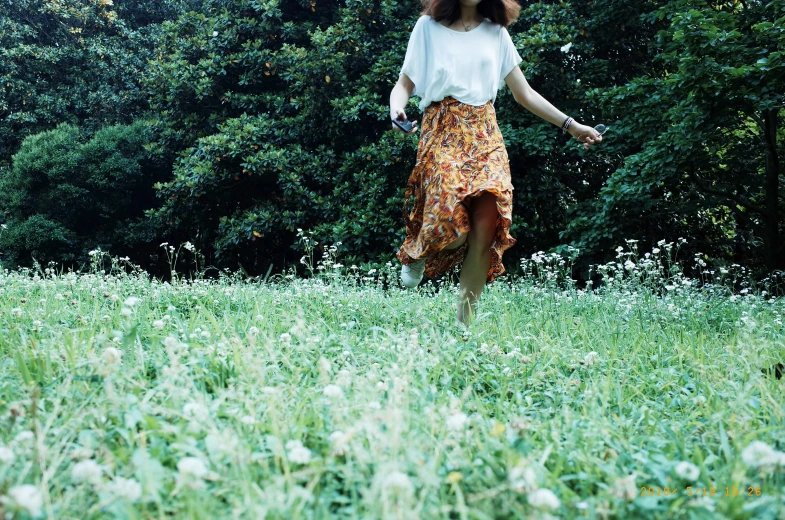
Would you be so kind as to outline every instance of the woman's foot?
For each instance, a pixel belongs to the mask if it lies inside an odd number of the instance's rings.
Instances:
[[[417,287],[423,278],[425,269],[426,259],[419,259],[421,260],[414,261],[407,264],[403,265],[401,272],[401,282],[404,287],[411,289]]]

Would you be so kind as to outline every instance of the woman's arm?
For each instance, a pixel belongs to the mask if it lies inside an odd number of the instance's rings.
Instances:
[[[401,74],[397,82],[390,95],[390,113],[391,119],[396,119],[402,121],[408,120],[407,119],[404,109],[414,90],[415,85],[406,74]],[[404,131],[392,122],[391,124],[393,128],[402,132]],[[413,121],[412,133],[416,130],[417,121]]]
[[[505,81],[512,92],[516,101],[525,108],[539,117],[557,126],[561,127],[568,116],[560,111],[533,89],[531,88],[518,65],[505,77]],[[601,135],[592,128],[573,121],[568,130],[571,135],[583,142],[587,150],[591,145],[602,141]]]

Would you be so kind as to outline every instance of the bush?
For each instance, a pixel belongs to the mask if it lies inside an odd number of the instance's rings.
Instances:
[[[143,219],[143,210],[155,204],[153,185],[167,170],[150,157],[145,148],[149,140],[149,132],[144,121],[132,124],[107,127],[91,136],[70,124],[61,124],[55,129],[27,138],[14,158],[12,170],[0,180],[0,207],[6,215],[6,232],[0,236],[0,249],[6,256],[4,262],[13,265],[30,265],[33,257],[41,263],[51,261],[83,266],[89,263],[88,252],[97,246],[120,255],[154,237],[157,233],[150,233],[151,223]]]

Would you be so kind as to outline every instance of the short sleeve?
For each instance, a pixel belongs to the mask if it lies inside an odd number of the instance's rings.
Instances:
[[[413,94],[420,95],[425,86],[427,58],[426,53],[425,26],[426,16],[421,16],[415,25],[410,36],[403,65],[400,72],[402,74],[406,74],[415,86]]]
[[[502,26],[501,31],[501,52],[500,61],[501,65],[500,70],[500,82],[503,83],[505,78],[522,60],[506,28]]]

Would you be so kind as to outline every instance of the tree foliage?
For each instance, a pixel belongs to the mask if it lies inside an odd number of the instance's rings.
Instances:
[[[76,127],[63,122],[57,128],[25,139],[19,152],[15,155],[13,168],[9,174],[0,179],[0,207],[4,207],[11,217],[4,232],[0,237],[0,249],[13,265],[30,265],[34,259],[43,264],[52,261],[62,264],[85,266],[89,262],[88,251],[99,247],[105,251],[122,251],[150,241],[150,222],[144,218],[142,209],[155,203],[153,186],[168,170],[151,158],[145,148],[150,139],[149,128],[141,121],[127,126],[120,125],[103,128],[90,137]]]

